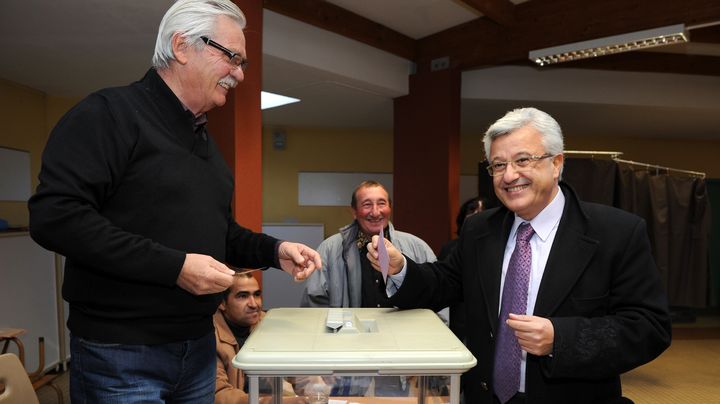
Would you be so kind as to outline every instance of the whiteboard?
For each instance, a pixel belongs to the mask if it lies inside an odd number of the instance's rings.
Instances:
[[[0,147],[0,201],[27,201],[31,195],[31,177],[30,154],[26,151]]]
[[[266,309],[282,307],[299,307],[299,305],[304,287],[304,283],[295,282],[287,273],[275,268],[271,268],[263,272],[263,283],[262,287],[263,299],[263,307]],[[281,223],[264,223],[262,232],[282,240],[302,243],[316,250],[324,238],[324,224],[304,223],[291,224]]]
[[[373,180],[382,184],[388,192],[390,198],[392,198],[393,181],[393,177],[391,173],[358,173],[336,172],[300,172],[298,175],[298,204],[301,206],[349,206],[352,194],[356,187],[362,182],[368,180]]]
[[[0,317],[0,328],[22,328],[27,332],[20,337],[25,349],[25,360],[26,370],[30,372],[35,371],[39,363],[38,352],[38,337],[45,337],[45,370],[60,362],[60,352],[57,314],[55,254],[37,245],[28,234],[0,237],[0,306],[2,310]],[[14,344],[8,346],[14,349]],[[15,349],[10,352],[18,353]]]

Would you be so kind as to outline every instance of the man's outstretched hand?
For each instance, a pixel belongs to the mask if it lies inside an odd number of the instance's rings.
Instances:
[[[295,281],[304,281],[317,269],[322,268],[322,263],[320,255],[313,249],[303,244],[284,241],[280,245],[278,251],[278,256],[282,270],[288,273],[293,277]]]

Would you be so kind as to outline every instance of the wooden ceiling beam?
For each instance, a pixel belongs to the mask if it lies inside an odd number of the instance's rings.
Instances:
[[[479,12],[484,16],[504,27],[513,27],[516,23],[514,4],[507,0],[459,0],[463,3]]]
[[[416,43],[414,39],[375,22],[330,3],[320,0],[264,0],[264,8],[286,16],[358,41],[409,60],[414,60]]]
[[[527,60],[529,51],[564,44],[681,23],[688,25],[702,24],[720,20],[720,2],[713,0],[606,0],[599,2],[584,2],[580,4],[575,0],[545,0],[524,2],[515,6],[516,25],[510,30],[482,18],[477,19],[419,40],[417,57],[418,71],[427,70],[432,59],[449,56],[450,64],[465,69],[519,62]]]
[[[711,43],[720,43],[720,25],[714,25],[709,27],[694,29],[690,30],[689,34],[691,42]]]
[[[605,0],[601,2],[584,2],[580,6],[576,0],[536,0],[513,5],[507,0],[460,0],[481,12],[487,18],[479,18],[416,41],[387,27],[322,0],[264,0],[264,7],[278,13],[335,33],[416,62],[419,71],[428,70],[432,59],[448,57],[451,65],[466,70],[480,67],[507,64],[530,64],[527,57],[530,50],[681,23],[689,26],[706,24],[720,21],[720,2],[716,0]],[[720,75],[717,58],[710,56],[633,52],[559,65],[553,68],[573,67],[635,71],[659,71],[688,74]],[[690,37],[693,42],[720,43],[720,24],[690,30]]]

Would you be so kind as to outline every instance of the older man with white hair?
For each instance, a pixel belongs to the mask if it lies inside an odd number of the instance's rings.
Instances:
[[[136,402],[213,403],[215,382],[215,344],[212,317],[220,301],[219,293],[231,285],[234,272],[225,263],[241,267],[279,266],[297,279],[304,279],[322,264],[317,252],[301,244],[286,242],[240,227],[231,216],[234,179],[206,128],[206,112],[225,103],[228,92],[243,80],[247,64],[244,33],[245,17],[231,0],[180,0],[172,5],[161,21],[152,67],[141,80],[127,86],[101,90],[85,98],[61,119],[50,136],[44,154],[37,192],[29,202],[31,235],[38,243],[67,257],[63,295],[70,305],[68,325],[71,332],[71,400],[76,403],[129,403]]]
[[[401,285],[389,302],[399,307],[442,307],[461,300],[466,304],[467,345],[478,360],[478,365],[463,376],[463,383],[466,402],[476,404],[623,403],[620,374],[651,361],[670,345],[671,331],[667,297],[652,257],[645,223],[641,218],[615,208],[581,201],[570,187],[560,181],[564,162],[562,133],[558,123],[548,114],[533,107],[512,110],[489,127],[484,138],[485,151],[496,194],[504,206],[472,215],[463,224],[458,245],[445,261],[419,264],[404,256],[387,241],[391,279]],[[378,268],[377,237],[368,248],[373,267]]]

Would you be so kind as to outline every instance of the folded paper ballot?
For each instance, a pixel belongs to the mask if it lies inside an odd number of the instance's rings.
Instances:
[[[378,246],[379,262],[381,271],[382,273],[384,282],[387,282],[387,279],[389,267],[389,257],[384,241],[384,232],[382,228],[379,235]]]

